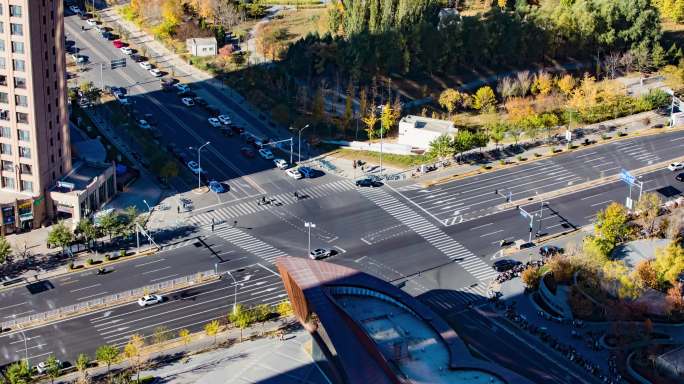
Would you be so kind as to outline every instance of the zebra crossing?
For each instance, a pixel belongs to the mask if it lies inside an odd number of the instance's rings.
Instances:
[[[162,245],[161,250],[157,251],[160,252],[172,251],[170,250],[181,248],[195,243],[199,240],[196,238],[191,238],[186,240],[185,240],[171,244],[168,244]]]
[[[451,311],[459,309],[469,304],[482,302],[488,299],[488,291],[486,286],[482,284],[478,284],[474,287],[470,286],[455,290],[435,290],[421,296],[420,300],[436,308]]]
[[[474,254],[447,235],[438,227],[397,199],[392,195],[380,188],[370,189],[360,189],[360,193],[374,203],[412,230],[452,260],[456,261],[470,274],[478,280],[485,280],[493,278],[498,274],[493,269]]]
[[[219,228],[214,232],[217,236],[234,245],[272,264],[274,263],[276,258],[280,256],[288,256],[286,253],[263,241],[234,227]]]
[[[281,205],[291,205],[299,200],[291,193],[276,194],[268,197],[275,202],[271,204],[259,204],[259,198],[253,200],[231,205],[212,211],[203,213],[193,216],[189,220],[194,224],[201,225],[211,225],[212,219],[217,223],[231,219],[256,213],[267,210],[272,204]],[[342,179],[329,183],[314,186],[298,191],[300,197],[306,199],[328,197],[332,193],[346,192],[355,188],[354,182],[346,179]]]

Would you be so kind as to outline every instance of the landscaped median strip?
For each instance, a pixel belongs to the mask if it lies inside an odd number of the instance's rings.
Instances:
[[[480,168],[462,173],[422,182],[419,184],[423,188],[427,188],[465,178],[482,174],[519,166],[541,160],[547,159],[551,157],[573,152],[577,152],[598,146],[608,144],[614,142],[633,138],[680,131],[684,131],[684,125],[666,129],[660,128],[652,128],[637,132],[628,135],[620,136],[616,135],[609,139],[603,140],[599,143],[589,145],[571,149],[556,151],[535,158],[499,166],[492,164],[486,165],[488,169]],[[545,148],[553,150],[555,148],[551,146]],[[544,147],[539,148],[540,152]]]
[[[207,283],[218,279],[220,275],[213,270],[196,272],[196,273],[173,279],[102,297],[45,312],[30,315],[14,319],[0,323],[0,329],[5,330],[20,326],[23,328],[41,325],[56,320],[62,320],[79,315],[113,306],[129,303],[134,301],[145,294],[156,293],[163,293],[180,289],[190,286]]]

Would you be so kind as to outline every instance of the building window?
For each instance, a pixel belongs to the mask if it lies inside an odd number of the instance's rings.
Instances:
[[[29,159],[31,158],[31,152],[30,148],[26,147],[19,146],[18,148],[19,150],[19,157]]]
[[[31,165],[22,163],[20,163],[20,170],[21,174],[32,175],[32,169]]]
[[[25,61],[20,59],[13,59],[13,69],[16,71],[24,72],[25,70]]]
[[[23,36],[23,28],[22,24],[10,23],[10,31],[11,35],[19,36]]]
[[[4,57],[0,57],[0,69],[6,69],[6,59]]]
[[[13,54],[14,53],[23,54],[24,52],[24,46],[23,42],[12,41],[11,44]]]
[[[11,149],[11,145],[6,143],[2,143],[1,145],[0,143],[0,154],[9,155],[13,154],[12,153]]]
[[[11,128],[7,127],[0,127],[0,137],[5,138],[11,138]]]
[[[16,115],[16,119],[18,123],[22,123],[27,124],[28,122],[28,115],[27,113],[17,112]]]
[[[0,103],[7,104],[8,104],[9,100],[8,98],[8,94],[4,92],[0,92]]]
[[[14,190],[15,188],[14,178],[10,177],[7,177],[3,176],[2,179],[2,187],[7,189],[11,189]]]
[[[30,140],[30,136],[29,131],[25,130],[17,129],[18,139],[21,141],[28,141]]]
[[[4,23],[2,22],[0,22],[0,33],[4,33]]]
[[[21,191],[24,192],[33,192],[33,186],[31,181],[21,180]]]
[[[21,17],[22,15],[22,7],[19,5],[9,5],[9,12],[11,17]]]
[[[5,75],[0,75],[0,85],[5,86],[7,86],[7,76]]]
[[[11,172],[14,171],[14,166],[12,161],[2,160],[1,162],[1,166],[3,171],[7,171]]]
[[[10,121],[10,111],[8,110],[0,110],[0,120],[9,121]]]
[[[14,86],[15,88],[24,89],[26,88],[26,79],[24,78],[18,77],[14,77]]]
[[[27,99],[28,101],[27,96],[23,95],[15,95],[15,102],[17,106],[21,106],[26,107],[28,104]]]

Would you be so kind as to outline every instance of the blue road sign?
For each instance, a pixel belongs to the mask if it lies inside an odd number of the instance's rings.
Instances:
[[[636,178],[632,175],[629,172],[629,171],[622,169],[619,176],[620,180],[621,180],[629,184],[634,184],[636,180]]]

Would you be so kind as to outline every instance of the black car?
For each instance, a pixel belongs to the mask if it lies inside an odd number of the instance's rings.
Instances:
[[[113,36],[111,32],[107,31],[102,31],[100,34],[101,37],[106,40],[113,40]]]
[[[382,186],[383,184],[382,182],[369,178],[365,178],[363,179],[357,180],[355,184],[356,184],[357,187],[369,187],[373,188]]]
[[[206,107],[208,106],[208,102],[200,97],[194,97],[193,99],[196,105],[200,106],[201,107]]]
[[[564,252],[563,248],[558,247],[553,245],[546,245],[539,248],[539,254],[544,257],[551,256],[558,254],[562,254]]]
[[[245,130],[245,129],[234,124],[229,128],[235,133],[240,134],[244,132]]]
[[[684,182],[684,173],[679,173],[675,178],[677,181]]]
[[[509,270],[515,267],[516,266],[521,264],[521,262],[515,260],[509,259],[504,259],[494,262],[493,267],[497,272],[504,272]]]
[[[144,61],[144,58],[141,56],[137,54],[133,54],[129,56],[134,62],[138,63]]]
[[[219,109],[213,106],[209,105],[203,107],[208,112],[210,116],[215,117],[219,116],[221,113]]]

